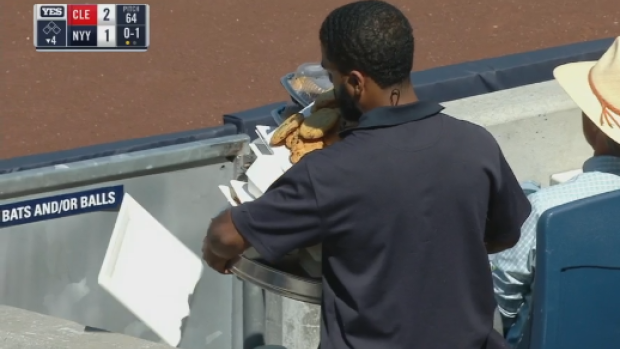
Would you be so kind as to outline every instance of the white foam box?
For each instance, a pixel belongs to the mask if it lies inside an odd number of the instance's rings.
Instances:
[[[581,169],[576,169],[574,170],[568,171],[551,175],[550,178],[550,186],[566,182],[570,180],[583,172],[582,171]]]
[[[242,203],[253,201],[256,197],[251,194],[249,190],[249,185],[247,182],[232,180],[230,183],[230,187],[238,200]]]
[[[258,198],[265,192],[266,192],[270,185],[278,179],[285,171],[282,167],[283,162],[281,158],[274,154],[275,155],[266,155],[257,157],[253,164],[246,170],[246,175],[248,179],[248,191],[254,198]],[[289,161],[287,157],[285,161]]]
[[[238,199],[237,195],[233,191],[232,186],[219,185],[218,187],[226,199],[229,204],[234,207],[238,205],[237,201],[234,199],[236,198]]]
[[[190,309],[188,301],[201,276],[203,264],[200,258],[189,249],[152,216],[152,215],[127,193],[124,197],[98,277],[98,284],[116,299],[169,345],[176,347],[181,339],[182,320],[189,315]]]

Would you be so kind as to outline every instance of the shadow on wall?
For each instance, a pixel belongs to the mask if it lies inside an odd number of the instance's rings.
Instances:
[[[244,349],[276,349],[283,348],[285,347],[269,345],[265,345],[263,334],[257,333],[249,335],[244,341],[243,348]]]

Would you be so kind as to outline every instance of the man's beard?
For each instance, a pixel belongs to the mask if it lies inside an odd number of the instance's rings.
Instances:
[[[352,122],[358,122],[361,117],[363,113],[358,109],[356,105],[356,101],[353,96],[349,95],[346,89],[345,85],[340,85],[334,92],[341,114],[344,120]]]

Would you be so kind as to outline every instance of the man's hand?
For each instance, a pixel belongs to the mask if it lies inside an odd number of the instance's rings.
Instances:
[[[240,254],[244,252],[249,246],[243,237],[239,234],[234,225],[231,218],[230,211],[226,210],[221,214],[214,218],[203,241],[202,251],[205,262],[213,269],[223,274],[231,274],[230,269],[235,262],[239,259]]]
[[[231,274],[230,269],[235,260],[235,259],[231,260],[221,257],[217,255],[213,252],[209,243],[209,236],[207,235],[204,240],[202,250],[203,258],[208,265],[213,269],[223,274]]]

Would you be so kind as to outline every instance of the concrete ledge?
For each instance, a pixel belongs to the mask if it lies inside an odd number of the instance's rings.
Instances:
[[[592,150],[586,142],[582,133],[581,112],[576,105],[561,88],[555,80],[549,81],[443,103],[447,114],[483,126],[494,135],[519,180],[534,180],[547,185],[552,174],[580,168],[585,160],[592,155]]]
[[[461,99],[442,103],[446,108],[445,112],[455,117],[468,120],[477,124],[488,127],[500,124],[504,124],[528,118],[547,115],[556,112],[577,109],[577,106],[568,96],[555,80],[543,82]]]
[[[119,334],[102,332],[84,332],[84,326],[68,321],[15,308],[0,305],[0,348],[5,349],[135,349],[169,349],[173,347],[162,344],[150,342]]]

